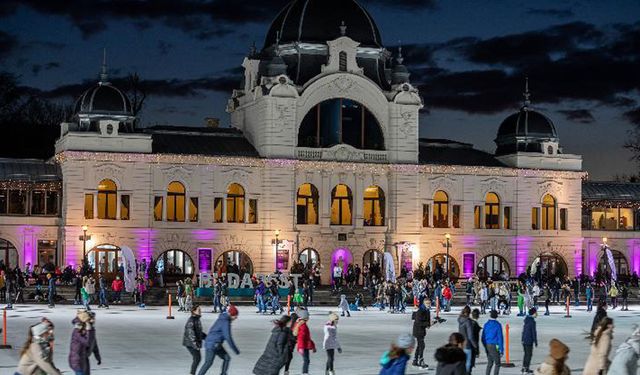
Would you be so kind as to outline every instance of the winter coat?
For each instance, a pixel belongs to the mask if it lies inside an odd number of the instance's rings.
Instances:
[[[21,356],[16,372],[22,375],[34,375],[43,372],[48,375],[61,375],[61,372],[51,363],[51,354],[48,342],[40,341],[35,341],[30,344],[29,348],[24,355]]]
[[[595,315],[593,320],[591,329],[590,331],[592,335],[595,335],[595,331],[600,321],[607,316],[606,310],[598,308]]]
[[[463,316],[458,317],[459,333],[463,335],[465,339],[465,349],[473,349],[474,351],[478,349],[478,342],[473,340],[474,338],[474,329],[472,320],[469,317]]]
[[[413,325],[413,331],[412,333],[414,337],[419,338],[424,338],[426,335],[426,331],[430,326],[430,311],[425,309],[420,308],[420,309],[412,314],[412,318],[414,322]]]
[[[88,371],[90,351],[90,337],[87,330],[85,330],[83,326],[78,322],[73,329],[68,360],[70,368],[75,371],[80,371],[84,373]]]
[[[91,280],[89,280],[85,285],[85,289],[88,294],[90,294],[90,295],[95,293],[95,281]]]
[[[85,375],[90,375],[89,357],[92,353],[98,362],[101,362],[101,357],[99,349],[97,342],[97,339],[95,327],[90,327],[87,331],[89,338],[89,350],[87,354],[87,367],[85,371]]]
[[[315,350],[315,344],[311,338],[309,329],[305,321],[299,321],[297,327],[297,350]]]
[[[491,319],[486,322],[482,331],[482,336],[481,338],[482,342],[486,347],[490,345],[497,345],[500,353],[504,353],[503,339],[502,326],[496,319]]]
[[[329,322],[324,326],[324,333],[323,348],[324,350],[333,349],[341,349],[340,344],[337,339],[337,327]]]
[[[438,364],[436,370],[436,375],[466,375],[466,370],[465,365],[466,359],[466,355],[462,349],[453,345],[448,344],[437,349],[434,356]]]
[[[206,334],[203,333],[200,317],[201,316],[191,315],[187,321],[185,325],[183,337],[183,346],[190,348],[198,349],[199,350],[202,346],[202,341],[206,338]]]
[[[555,369],[555,364],[557,361],[553,358],[549,356],[545,360],[534,372],[534,375],[570,375],[571,372],[567,365],[563,365],[563,369],[561,373],[557,373]]]
[[[342,311],[347,312],[345,311],[349,311],[349,304],[346,298],[346,296],[341,296],[341,299],[338,308]]]
[[[240,352],[235,344],[231,335],[231,319],[227,312],[223,312],[218,318],[214,324],[213,324],[208,333],[205,340],[205,348],[208,350],[213,350],[216,346],[221,344],[226,341],[232,350],[239,356]]]
[[[609,369],[609,374],[624,375],[636,375],[638,367],[637,363],[640,358],[640,337],[636,336],[633,336],[619,346],[611,363]]]
[[[451,289],[448,286],[444,288],[442,292],[443,298],[447,300],[447,301],[451,300],[453,296],[452,293]]]
[[[597,345],[596,345],[594,340],[591,345],[591,352],[584,366],[583,375],[598,375],[601,369],[606,374],[610,363],[608,356],[611,349],[612,339],[612,328],[605,328],[605,329]],[[599,327],[594,334],[594,338],[600,330]]]
[[[114,292],[121,292],[124,288],[124,284],[123,280],[117,279],[116,279],[112,282],[112,286],[111,287]]]
[[[404,375],[406,369],[407,363],[410,358],[407,354],[393,359],[389,358],[389,353],[385,352],[380,360],[380,364],[382,368],[379,375]]]
[[[290,336],[292,335],[290,328],[283,326],[285,327],[277,326],[273,328],[270,338],[263,353],[255,365],[253,370],[253,374],[260,375],[278,375],[286,362],[289,351]]]
[[[537,332],[535,319],[529,315],[524,319],[524,324],[522,332],[522,341],[523,345],[538,345],[537,338]]]

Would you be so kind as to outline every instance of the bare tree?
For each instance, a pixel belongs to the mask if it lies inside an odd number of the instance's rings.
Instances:
[[[147,97],[147,92],[144,86],[144,82],[140,78],[138,74],[134,72],[129,74],[127,78],[127,82],[125,92],[129,99],[130,100],[132,112],[134,116],[138,117],[144,106],[145,101]],[[139,120],[137,117],[135,126]]]

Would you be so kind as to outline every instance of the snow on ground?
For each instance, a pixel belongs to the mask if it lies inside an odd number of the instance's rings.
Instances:
[[[183,329],[187,314],[178,313],[175,320],[166,320],[167,308],[149,307],[145,311],[132,306],[112,306],[110,310],[96,309],[98,340],[103,359],[102,366],[92,365],[92,373],[97,375],[120,374],[187,374],[191,358],[185,348],[181,346]],[[338,331],[339,339],[343,347],[343,354],[336,354],[336,373],[360,375],[379,374],[378,359],[399,332],[411,332],[411,314],[391,314],[370,309],[366,311],[353,312],[351,318],[341,318]],[[75,315],[74,306],[59,306],[51,310],[42,305],[21,305],[8,312],[8,343],[14,346],[12,350],[0,350],[0,374],[13,374],[18,361],[18,352],[26,336],[27,328],[44,316],[52,320],[56,326],[55,364],[67,374],[72,373],[66,363],[72,326],[70,322]],[[564,310],[560,307],[552,307],[552,316],[541,316],[537,319],[539,346],[534,352],[532,364],[539,364],[548,353],[548,341],[555,337],[565,342],[571,349],[569,364],[574,374],[580,374],[589,352],[589,345],[583,336],[592,323],[593,313],[587,313],[584,307],[572,311],[573,318],[564,318]],[[233,335],[241,352],[240,356],[232,355],[230,375],[248,375],[262,352],[272,326],[270,322],[274,317],[258,315],[253,307],[240,307],[240,316],[233,324]],[[434,350],[447,341],[449,334],[457,329],[456,319],[460,308],[454,308],[452,312],[440,314],[448,320],[428,330],[425,357],[431,366],[429,370],[409,369],[408,374],[435,374]],[[311,307],[310,325],[312,336],[319,349],[311,358],[311,374],[323,374],[326,356],[322,349],[322,327],[330,308]],[[629,312],[610,311],[609,315],[614,318],[614,350],[628,336],[634,323],[640,323],[640,308],[633,306]],[[511,360],[516,364],[516,368],[501,368],[501,374],[519,374],[523,351],[520,342],[522,319],[513,315],[498,319],[511,325]],[[203,327],[207,331],[217,316],[210,312],[209,306],[204,306]],[[302,360],[296,353],[292,365],[292,374],[300,374]],[[482,354],[475,370],[475,374],[484,374],[487,358]],[[221,362],[217,358],[209,374],[218,374]],[[481,324],[488,318],[481,316]]]

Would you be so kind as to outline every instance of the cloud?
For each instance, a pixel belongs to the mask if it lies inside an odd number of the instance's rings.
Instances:
[[[628,111],[624,113],[624,117],[630,122],[635,125],[640,126],[640,107],[635,108],[635,109]]]
[[[573,11],[569,8],[528,8],[525,14],[530,15],[535,15],[553,17],[561,19],[573,17],[575,15]]]
[[[157,44],[157,48],[160,55],[165,56],[169,53],[169,52],[174,46],[173,44],[163,40],[159,40]]]
[[[18,46],[17,38],[12,35],[0,30],[0,61],[10,55],[13,50]]]
[[[567,120],[582,123],[584,124],[593,123],[595,120],[590,110],[584,109],[577,109],[575,110],[560,110],[559,112],[564,115]]]
[[[60,67],[60,63],[56,62],[48,62],[50,63],[42,64],[34,64],[31,66],[31,70],[34,76],[37,76],[42,70],[46,71]]]

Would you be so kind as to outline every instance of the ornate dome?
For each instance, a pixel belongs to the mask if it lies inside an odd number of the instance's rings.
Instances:
[[[526,107],[523,107],[520,111],[509,116],[503,121],[499,128],[497,136],[498,138],[505,137],[530,137],[557,138],[557,133],[554,125],[550,119],[541,113]]]
[[[131,105],[127,96],[120,90],[108,82],[99,82],[97,85],[85,91],[76,102],[75,109],[76,114],[109,115],[117,115],[132,116]]]
[[[280,12],[272,23],[265,40],[264,49],[268,49],[276,44],[279,35],[280,44],[299,42],[324,44],[329,40],[334,40],[341,36],[340,26],[343,22],[346,27],[346,35],[366,47],[382,48],[382,42],[379,30],[369,13],[355,0],[293,0]]]

